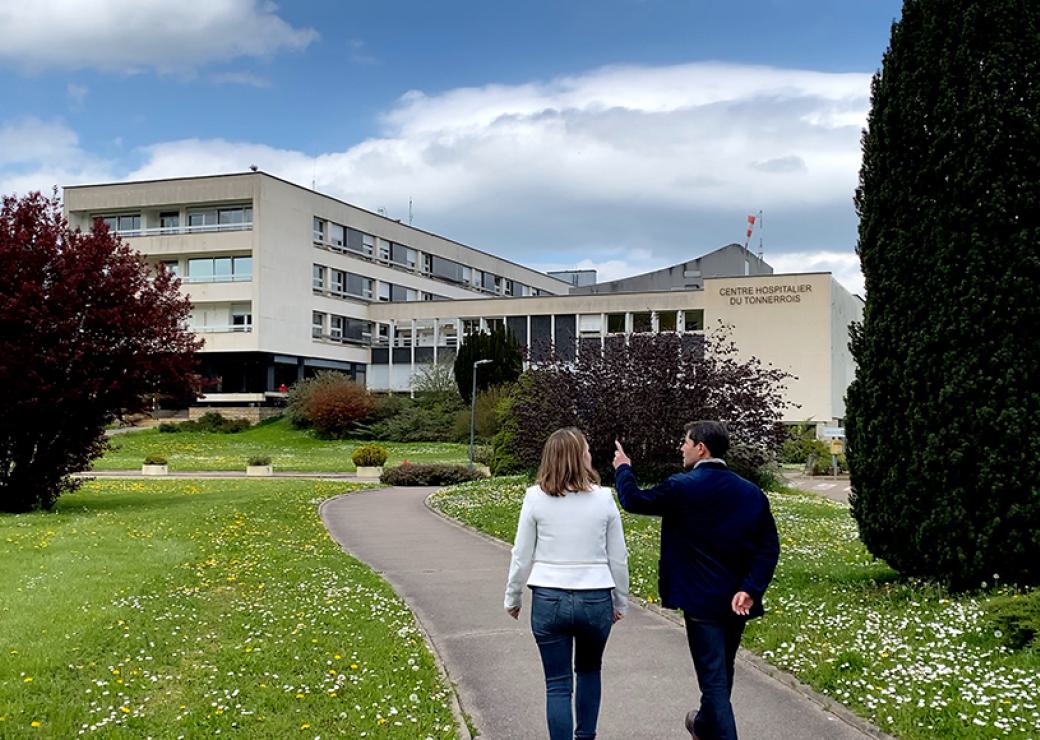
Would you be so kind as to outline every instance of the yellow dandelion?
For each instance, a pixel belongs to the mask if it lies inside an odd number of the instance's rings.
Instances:
[[[28,676],[23,679],[23,683],[30,683],[34,681],[33,677]]]
[[[301,730],[304,730],[310,728],[311,725],[308,723],[303,723],[300,727]]]
[[[126,706],[122,706],[121,708],[120,706],[120,711],[124,713],[130,713],[130,708]]]
[[[33,726],[34,728],[42,726],[42,722],[33,720],[30,724],[32,728]]]

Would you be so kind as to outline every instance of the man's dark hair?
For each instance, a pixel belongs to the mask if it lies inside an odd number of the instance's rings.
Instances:
[[[684,428],[687,436],[695,443],[703,442],[713,457],[724,458],[730,447],[730,441],[728,432],[725,426],[717,421],[695,421],[687,424]]]

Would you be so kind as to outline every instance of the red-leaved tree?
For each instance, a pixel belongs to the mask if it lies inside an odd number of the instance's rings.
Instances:
[[[679,450],[685,423],[705,418],[727,423],[733,444],[728,460],[740,473],[754,477],[782,443],[783,382],[791,376],[754,358],[742,359],[726,328],[722,326],[705,336],[668,333],[607,337],[601,351],[598,340],[584,341],[575,361],[552,356],[549,360],[533,363],[520,379],[501,438],[507,441],[507,452],[523,467],[536,468],[547,435],[561,426],[576,425],[586,433],[595,465],[609,478],[615,438],[621,440],[641,477],[648,481],[677,471],[682,463]]]
[[[75,489],[78,483],[69,474],[84,469],[105,450],[104,427],[120,415],[145,410],[152,394],[163,392],[184,396],[196,387],[194,354],[202,343],[184,328],[191,303],[178,292],[178,280],[163,268],[154,273],[137,254],[99,222],[88,233],[70,229],[57,199],[34,193],[19,199],[4,196],[0,210],[0,391],[0,510],[15,512],[51,509],[61,494]]]

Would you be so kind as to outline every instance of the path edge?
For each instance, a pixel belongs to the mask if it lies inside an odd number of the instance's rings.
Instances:
[[[894,736],[887,734],[868,720],[856,714],[850,709],[836,700],[817,691],[793,675],[768,663],[766,660],[742,647],[738,653],[738,659],[747,666],[781,683],[815,704],[839,720],[869,736],[883,740],[898,740]],[[424,498],[426,508],[449,524],[465,530],[508,550],[512,549],[509,544],[448,515],[434,507],[431,502],[432,498],[443,489],[437,489]],[[652,613],[680,627],[685,625],[678,611],[666,609],[640,598],[630,596],[631,599]]]
[[[405,604],[412,616],[418,630],[422,636],[435,664],[437,670],[449,691],[451,708],[460,740],[477,740],[470,731],[468,717],[461,707],[456,684],[450,675],[441,655],[421,620],[414,610],[407,603],[401,595],[394,590],[395,595]],[[336,539],[329,528],[325,510],[327,505],[342,497],[368,493],[369,494],[390,490],[389,488],[377,488],[375,489],[362,489],[347,493],[339,494],[323,501],[317,507],[319,517],[329,537],[348,555],[363,563],[389,585],[384,576],[347,549],[345,545]]]

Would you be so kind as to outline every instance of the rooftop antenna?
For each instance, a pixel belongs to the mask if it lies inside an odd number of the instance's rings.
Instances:
[[[764,221],[763,212],[760,210],[758,214],[759,245],[758,257],[761,261],[764,257],[763,237]]]
[[[377,214],[381,216],[386,217],[386,209],[383,207],[378,207],[377,210]]]
[[[312,190],[316,190],[316,163],[312,163]]]
[[[411,226],[413,218],[413,204],[411,196],[409,199],[408,218],[408,225]]]

